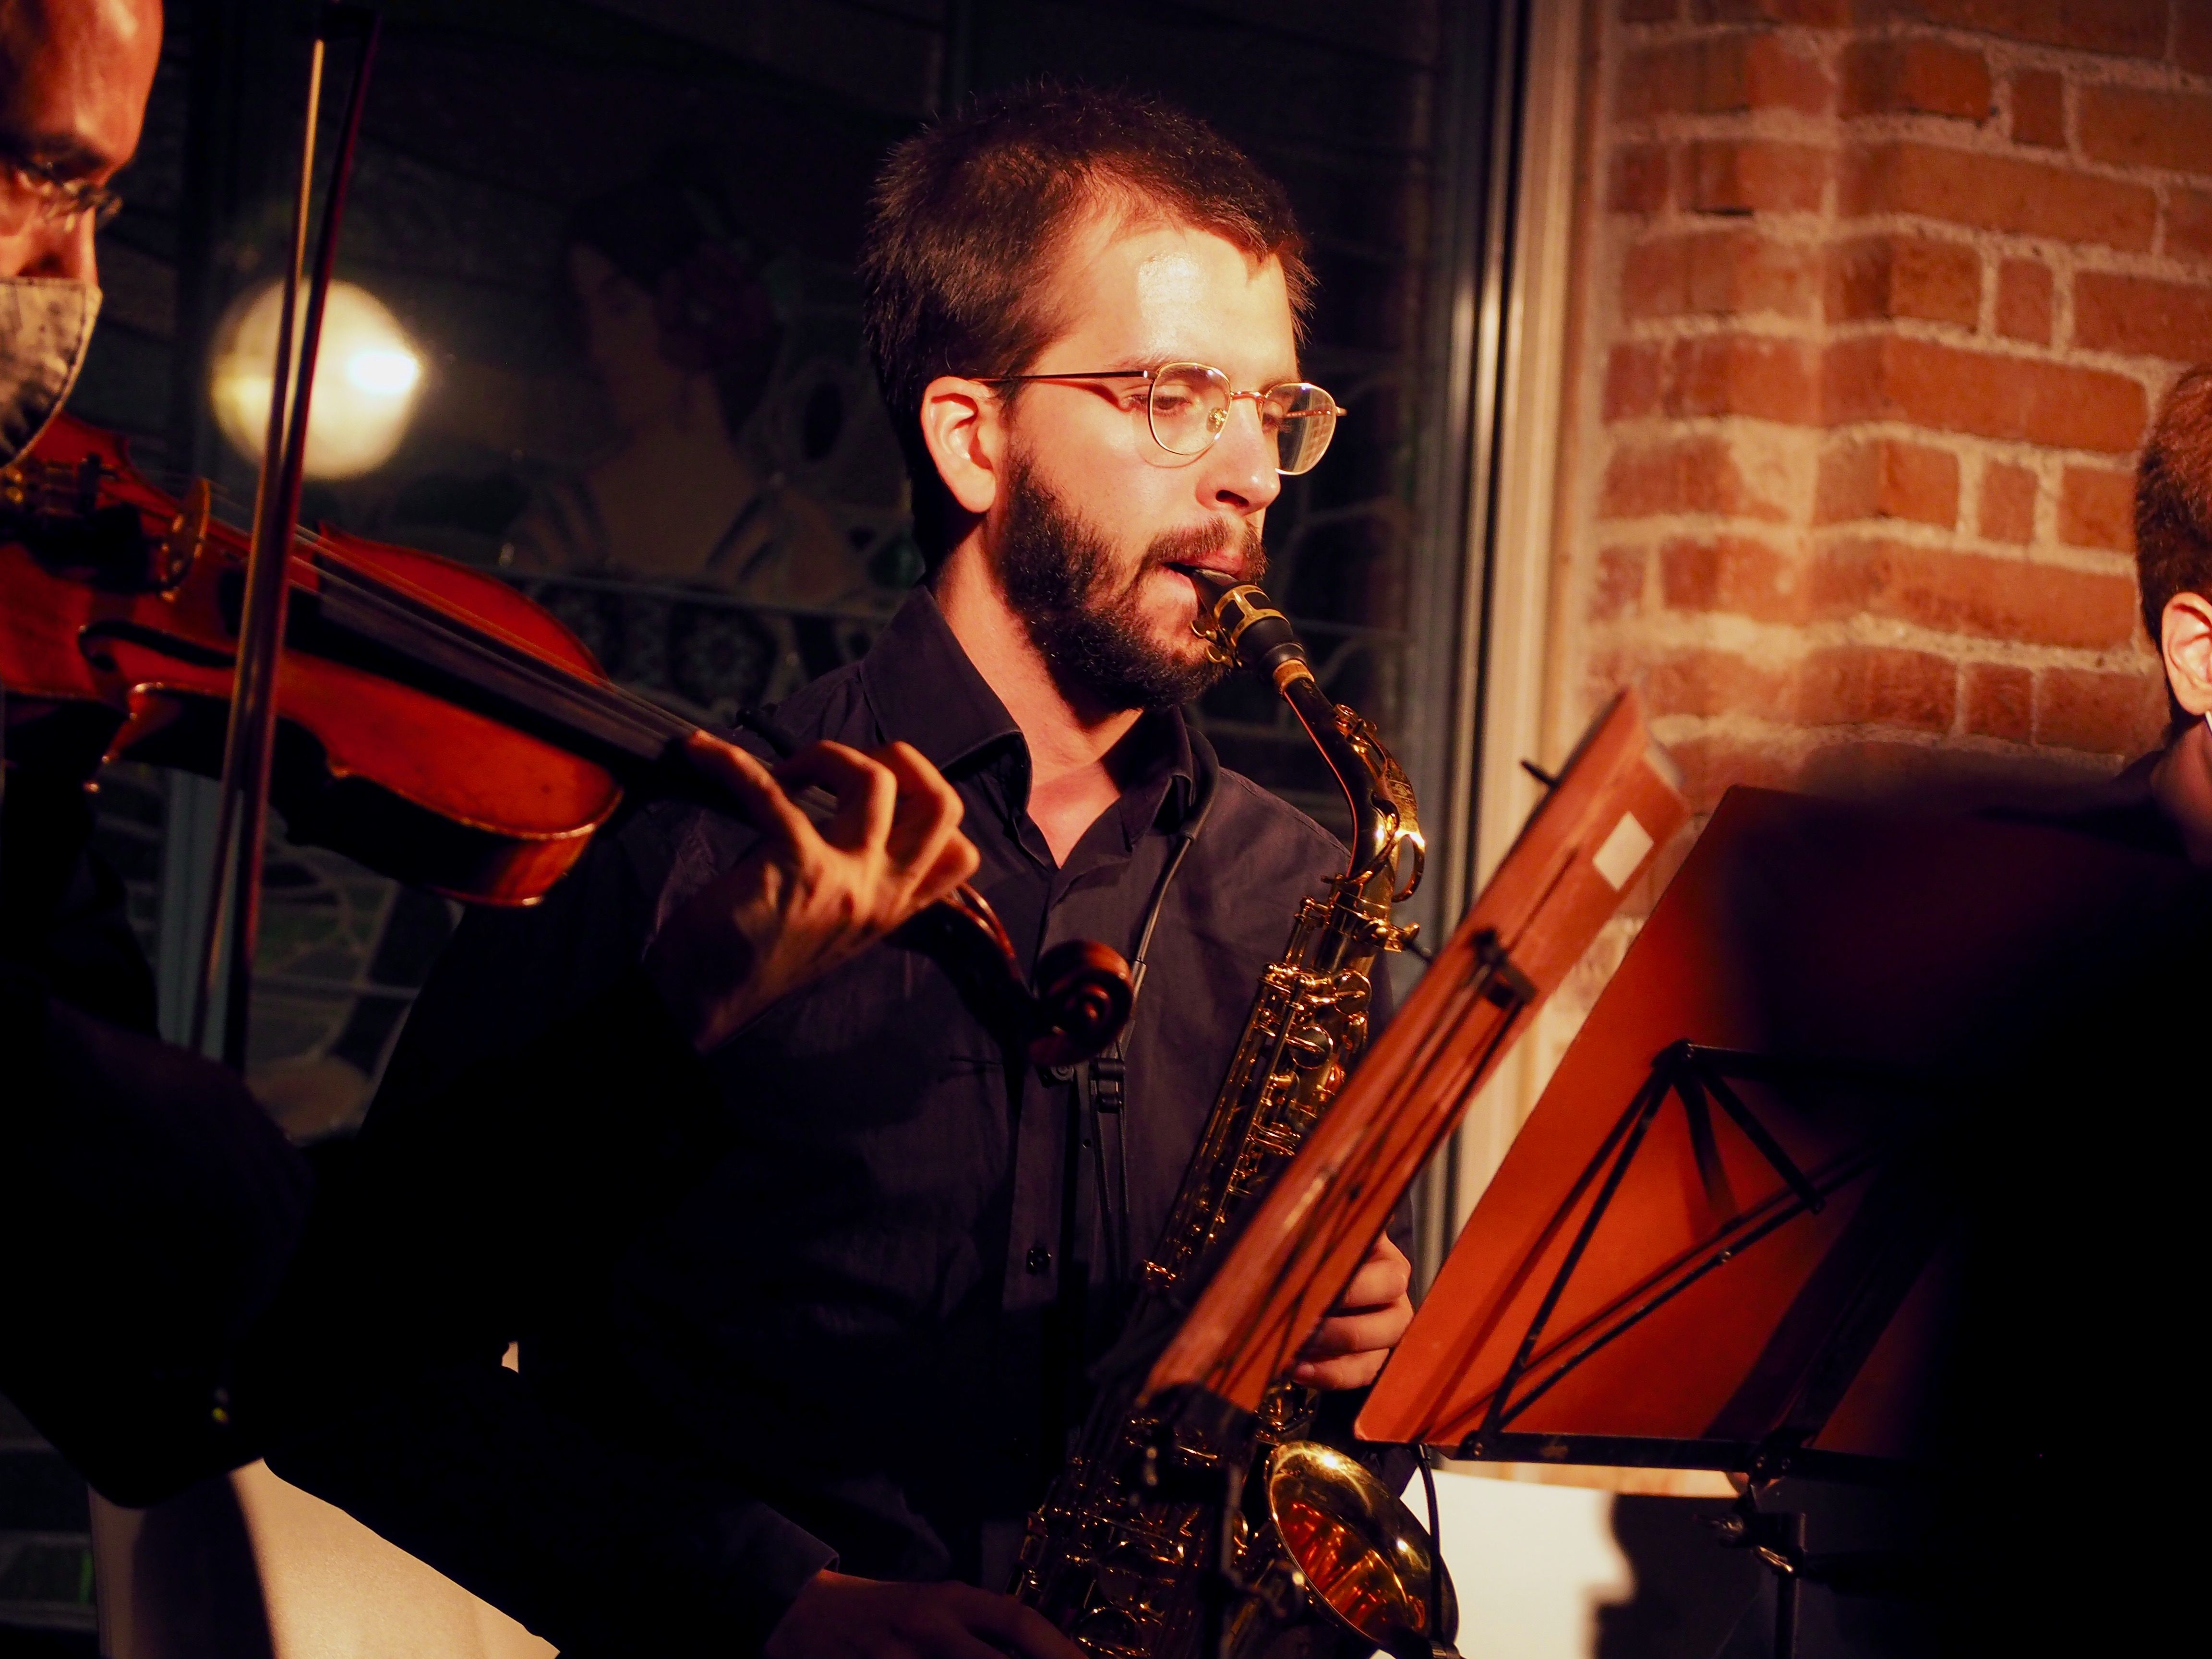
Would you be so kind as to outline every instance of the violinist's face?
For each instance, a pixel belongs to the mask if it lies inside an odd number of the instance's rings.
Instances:
[[[160,0],[0,0],[0,190],[15,198],[28,188],[20,164],[34,162],[51,179],[106,184],[134,155],[160,54],[163,20]],[[48,276],[97,281],[91,215],[58,222],[33,211],[0,218],[0,277]]]

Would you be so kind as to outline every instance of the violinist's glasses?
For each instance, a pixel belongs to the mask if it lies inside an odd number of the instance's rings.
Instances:
[[[1196,457],[1209,450],[1225,430],[1233,403],[1245,398],[1255,401],[1264,434],[1276,445],[1278,471],[1288,477],[1310,471],[1328,447],[1338,419],[1347,414],[1322,387],[1304,381],[1285,382],[1257,391],[1236,391],[1220,369],[1194,362],[1172,362],[1156,368],[971,377],[990,386],[1052,381],[1141,380],[1148,383],[1146,410],[1152,436],[1163,449],[1180,457]]]
[[[124,198],[114,188],[64,176],[58,164],[43,161],[12,150],[0,143],[0,234],[20,234],[37,220],[63,228],[89,214],[95,228],[106,226],[121,209]]]

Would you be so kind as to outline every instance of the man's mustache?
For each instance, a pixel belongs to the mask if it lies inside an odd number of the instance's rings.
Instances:
[[[1224,550],[1238,539],[1237,531],[1229,523],[1218,520],[1164,533],[1151,542],[1138,574],[1139,579],[1153,568],[1170,566],[1200,564]],[[1257,584],[1264,580],[1269,565],[1258,528],[1248,524],[1243,527],[1240,576],[1243,581]]]

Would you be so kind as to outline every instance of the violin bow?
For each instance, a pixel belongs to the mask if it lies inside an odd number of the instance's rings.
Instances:
[[[313,385],[341,222],[357,151],[363,103],[381,31],[381,16],[358,6],[331,4],[322,7],[310,53],[305,126],[272,373],[270,406],[258,478],[219,798],[215,878],[191,1028],[191,1047],[204,1051],[218,983],[223,987],[223,1061],[234,1072],[244,1074],[254,956],[260,921],[263,863],[274,753],[290,552],[298,524]],[[304,265],[326,44],[335,37],[358,34],[362,39],[323,216],[295,373],[292,340]]]

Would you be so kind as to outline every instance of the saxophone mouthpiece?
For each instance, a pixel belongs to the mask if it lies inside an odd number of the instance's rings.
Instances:
[[[1209,642],[1218,659],[1267,676],[1281,690],[1291,681],[1313,678],[1306,651],[1286,618],[1261,589],[1213,571],[1185,567],[1200,598],[1200,612],[1193,625],[1194,631]]]

